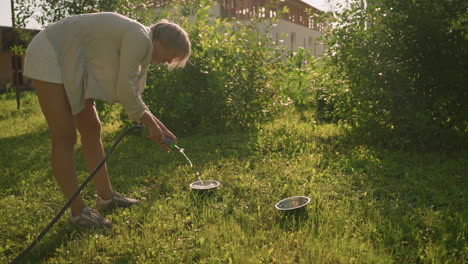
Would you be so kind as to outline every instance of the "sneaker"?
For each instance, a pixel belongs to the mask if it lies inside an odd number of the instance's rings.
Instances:
[[[112,222],[109,220],[100,215],[98,211],[97,210],[90,207],[85,207],[82,212],[81,215],[75,216],[73,216],[70,211],[69,220],[69,221],[79,227],[86,228],[90,228],[95,227],[100,228],[104,227],[105,228],[109,228],[112,226]]]
[[[102,199],[99,195],[96,195],[96,206],[95,206],[97,210],[102,210],[107,209],[113,207],[122,207],[126,208],[139,203],[140,201],[136,199],[124,197],[120,193],[116,192],[113,192],[113,196],[111,199],[107,200]]]

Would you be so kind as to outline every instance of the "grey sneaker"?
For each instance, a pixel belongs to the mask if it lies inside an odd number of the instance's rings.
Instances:
[[[97,227],[98,228],[109,228],[112,226],[112,222],[109,220],[100,215],[98,211],[90,207],[85,207],[82,212],[81,215],[75,216],[73,216],[70,211],[69,220],[70,222],[78,226],[78,227],[87,228]]]
[[[112,199],[106,200],[102,199],[99,195],[96,195],[96,204],[95,208],[98,210],[102,210],[107,209],[113,207],[129,207],[133,205],[138,204],[140,201],[136,199],[124,197],[119,193],[114,191]]]

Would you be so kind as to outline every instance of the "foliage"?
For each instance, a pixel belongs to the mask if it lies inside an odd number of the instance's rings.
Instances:
[[[277,77],[285,77],[285,73],[288,69],[282,61],[284,49],[272,44],[271,37],[268,32],[274,21],[256,18],[243,22],[215,18],[209,13],[213,1],[203,0],[193,0],[182,3],[175,1],[168,6],[155,11],[139,0],[113,2],[109,4],[105,1],[83,1],[78,3],[43,0],[40,5],[44,12],[41,22],[55,21],[66,15],[107,10],[119,12],[148,25],[164,18],[177,23],[188,32],[192,43],[192,56],[185,69],[170,71],[164,66],[150,66],[144,99],[155,115],[177,134],[190,133],[196,131],[211,132],[242,129],[250,127],[259,120],[265,120],[282,105],[276,103],[283,95],[279,91]],[[113,120],[107,115],[111,107],[99,104],[103,120]],[[288,64],[295,64],[292,60]],[[301,73],[298,78],[305,75]]]
[[[274,92],[278,94],[279,100],[273,104],[279,103],[280,105],[285,106],[292,104],[298,109],[302,111],[312,106],[316,106],[321,103],[321,99],[317,98],[317,91],[320,90],[325,82],[322,75],[327,73],[324,69],[323,63],[321,57],[315,58],[312,50],[299,47],[296,52],[290,51],[286,52],[283,50],[283,59],[282,63],[276,65],[275,69],[269,73],[273,80]],[[307,9],[306,12],[314,18],[315,23],[323,24],[322,31],[322,36],[314,41],[323,41],[329,34],[329,23],[333,20],[331,14],[326,12],[318,15],[312,10]],[[289,13],[287,7],[278,15],[282,17],[282,13]],[[286,35],[283,32],[283,37]]]
[[[284,105],[294,103],[295,106],[300,108],[312,104],[314,101],[314,80],[316,77],[317,66],[316,61],[312,54],[312,52],[301,47],[295,52],[290,52],[282,64],[279,64],[275,72],[277,76],[275,76],[275,92],[287,97],[279,102]]]
[[[127,2],[124,0],[48,0],[15,0],[15,17],[17,25],[24,28],[30,19],[35,19],[38,23],[44,27],[51,23],[56,22],[65,17],[73,15],[96,12],[115,11],[120,7],[122,7]]]
[[[96,12],[118,12],[124,14],[134,14],[136,10],[140,9],[144,7],[145,0],[14,0],[15,30],[24,46],[26,46],[31,40],[35,33],[20,29],[26,28],[26,25],[33,20],[38,23],[42,28],[61,19],[68,16]],[[143,14],[145,12],[141,11],[139,13]]]
[[[314,125],[314,116],[306,112],[304,118],[293,112],[264,125],[256,134],[229,133],[212,136],[194,135],[179,138],[179,144],[195,165],[192,170],[182,155],[175,151],[166,154],[153,142],[138,134],[129,135],[122,141],[107,162],[108,168],[114,189],[127,195],[141,199],[142,203],[136,207],[103,212],[115,224],[111,230],[79,230],[70,225],[65,215],[26,257],[24,263],[243,263],[247,264],[334,263],[466,263],[467,197],[466,178],[467,172],[467,150],[449,153],[397,151],[356,144],[340,127],[330,124]],[[34,93],[27,90],[24,94],[24,108],[17,110],[14,94],[0,94],[0,242],[0,263],[8,263],[37,236],[66,201],[51,173],[49,156],[50,144],[48,129]],[[278,200],[295,195],[307,195],[312,199],[303,212],[284,214],[273,209]],[[196,180],[195,171],[200,172],[201,178],[219,180],[223,185],[214,192],[205,195],[191,191],[187,185]],[[107,124],[103,129],[103,143],[107,149],[122,130],[116,125]],[[76,150],[78,178],[80,182],[89,174],[78,145]],[[93,206],[95,189],[91,183],[81,193],[88,205]]]
[[[322,100],[320,118],[338,120],[350,125],[363,136],[393,145],[403,146],[414,143],[432,143],[440,145],[466,134],[468,115],[466,108],[468,77],[466,73],[467,63],[468,32],[467,28],[468,16],[466,0],[451,0],[433,1],[427,0],[407,1],[384,0],[370,1],[366,8],[357,2],[348,9],[339,14],[337,25],[328,37],[330,47],[328,55],[329,71],[316,95]]]
[[[156,14],[157,18],[166,18],[177,23],[188,32],[192,43],[192,55],[189,63],[185,69],[170,71],[164,66],[155,66],[150,68],[147,84],[148,88],[144,96],[145,101],[156,116],[160,117],[167,126],[174,129],[178,134],[196,131],[212,132],[241,129],[251,127],[255,122],[266,118],[276,97],[273,93],[273,79],[271,74],[281,62],[282,49],[273,47],[270,37],[267,33],[272,21],[262,21],[255,19],[245,22],[231,21],[210,16],[211,1],[202,1],[198,0],[183,4],[174,3]]]
[[[10,50],[13,54],[14,55],[23,55],[25,52],[25,48],[23,46],[19,45],[15,45],[11,47],[10,46]]]

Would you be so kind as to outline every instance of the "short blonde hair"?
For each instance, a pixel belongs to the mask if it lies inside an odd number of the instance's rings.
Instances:
[[[151,29],[153,37],[153,41],[158,41],[166,48],[171,48],[175,49],[178,54],[177,58],[172,61],[168,66],[170,69],[179,68],[184,68],[191,54],[191,43],[187,32],[178,25],[169,21],[165,19],[162,19],[155,24],[151,26]]]

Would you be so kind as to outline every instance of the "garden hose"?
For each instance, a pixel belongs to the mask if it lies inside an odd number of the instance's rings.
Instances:
[[[46,234],[65,212],[74,200],[81,192],[89,182],[95,175],[99,170],[105,163],[106,161],[123,138],[126,135],[131,131],[135,129],[140,129],[145,127],[136,125],[126,129],[115,141],[103,159],[90,174],[79,187],[73,195],[71,196],[67,202],[61,209],[53,219],[41,232],[30,244],[27,248],[22,251],[17,257],[10,262],[10,264],[19,263],[31,250]]]

